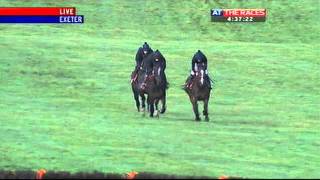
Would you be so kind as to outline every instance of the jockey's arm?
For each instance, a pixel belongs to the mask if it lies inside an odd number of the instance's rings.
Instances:
[[[204,66],[205,70],[205,74],[208,74],[207,67],[207,61],[205,59]]]
[[[192,64],[191,75],[194,75],[196,71],[196,67],[197,69],[195,59],[192,59]]]

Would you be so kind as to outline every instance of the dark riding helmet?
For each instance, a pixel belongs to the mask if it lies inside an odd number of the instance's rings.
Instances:
[[[149,53],[151,52],[149,51],[152,51],[150,47],[147,42],[145,42],[142,47],[143,51],[144,56],[145,55]]]
[[[205,55],[199,50],[194,54],[193,58],[193,62],[194,61],[198,63],[204,62],[205,64],[207,61],[207,59]]]

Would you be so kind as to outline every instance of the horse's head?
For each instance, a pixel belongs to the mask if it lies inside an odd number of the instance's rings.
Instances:
[[[145,42],[142,47],[142,54],[143,58],[147,56],[148,55],[154,51],[150,48],[150,47],[147,42]]]
[[[197,72],[195,74],[196,77],[194,78],[199,81],[201,87],[202,86],[204,85],[205,67],[205,64],[203,63],[196,63]]]
[[[164,82],[164,71],[166,67],[166,61],[165,59],[159,50],[156,50],[156,51],[146,57],[143,61],[143,68],[142,68],[144,71],[145,72],[143,82],[141,88],[144,89],[148,87],[150,87],[154,85],[160,85],[162,84],[166,86],[166,84],[162,82]]]
[[[153,73],[153,53],[152,53],[148,55],[143,59],[141,66],[141,68],[139,72],[140,73],[139,76],[138,82],[140,82],[140,87],[142,90],[146,90],[147,80],[149,80]]]
[[[141,82],[140,85],[140,89],[145,90],[147,89],[147,85],[149,84],[147,84],[149,79],[151,79],[152,75],[145,73],[141,76],[140,75],[141,79],[139,82]]]

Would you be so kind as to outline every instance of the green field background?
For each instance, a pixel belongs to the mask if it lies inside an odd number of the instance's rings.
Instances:
[[[319,29],[320,1],[316,0],[271,0],[251,1],[193,0],[189,1],[153,0],[149,1],[143,0],[128,1],[120,0],[75,1],[27,0],[22,1],[0,0],[0,6],[73,6],[77,8],[77,14],[85,16],[85,23],[81,25],[29,25],[0,24],[0,169],[15,170],[45,168],[49,170],[80,171],[97,171],[122,173],[134,170],[184,175],[195,175],[216,176],[225,175],[255,178],[293,178],[302,177],[311,178],[320,177],[320,137],[319,133],[320,83]],[[146,40],[153,49],[159,49],[167,60],[166,74],[170,83],[167,99],[167,112],[158,119],[152,119],[136,111],[130,85],[130,75],[135,63],[134,58],[137,50]],[[195,123],[191,105],[186,94],[181,88],[190,71],[190,62],[193,55],[200,48],[208,58],[208,71],[215,81],[209,105],[210,122]],[[211,23],[209,13],[211,8],[266,8],[268,14],[266,23]]]

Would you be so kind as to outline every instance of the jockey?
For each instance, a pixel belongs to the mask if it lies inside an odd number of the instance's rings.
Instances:
[[[154,51],[150,48],[150,47],[146,41],[141,48],[140,46],[137,52],[135,60],[136,60],[136,65],[135,70],[137,70],[141,67],[143,59],[144,58],[148,55]]]
[[[150,47],[146,41],[142,46],[143,47],[139,47],[138,51],[137,51],[135,59],[136,63],[135,69],[132,74],[131,78],[131,82],[135,81],[135,78],[136,80],[138,70],[141,69],[143,59],[147,56],[153,52],[153,51]]]
[[[186,83],[186,87],[189,87],[193,79],[198,71],[198,64],[203,63],[204,67],[205,74],[205,78],[208,83],[208,84],[211,89],[211,81],[208,75],[207,66],[207,59],[205,55],[199,50],[194,54],[194,55],[192,59],[192,69],[190,75],[187,80]]]

